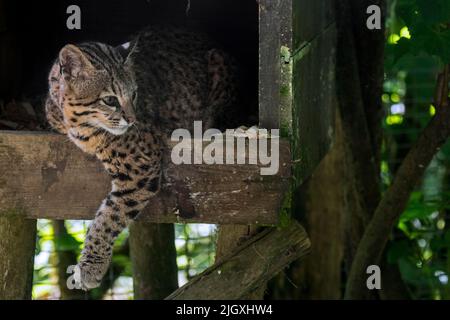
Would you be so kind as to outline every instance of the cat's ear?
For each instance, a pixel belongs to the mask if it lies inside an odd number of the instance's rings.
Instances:
[[[131,62],[131,58],[134,52],[135,53],[136,51],[138,46],[139,40],[139,36],[138,36],[131,41],[121,45],[116,48],[122,56],[124,65]]]
[[[72,44],[68,44],[61,49],[59,55],[60,72],[64,77],[65,80],[73,80],[81,78],[82,79],[87,77],[95,68],[85,55],[79,48]]]

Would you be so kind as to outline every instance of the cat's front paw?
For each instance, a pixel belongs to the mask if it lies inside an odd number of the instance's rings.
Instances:
[[[74,271],[74,279],[76,287],[86,291],[99,287],[102,279],[108,268],[108,263],[92,263],[80,262],[75,266]]]

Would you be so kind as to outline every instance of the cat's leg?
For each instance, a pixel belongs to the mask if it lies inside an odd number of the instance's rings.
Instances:
[[[95,218],[91,224],[87,233],[80,261],[75,269],[75,281],[78,282],[83,290],[87,290],[98,287],[109,266],[111,260],[114,241],[121,232],[145,207],[151,197],[155,195],[157,187],[152,187],[149,180],[144,183],[140,180],[135,182],[130,182],[125,185],[113,183],[113,189],[102,203],[96,214]]]
[[[46,118],[53,129],[63,134],[67,134],[67,130],[64,121],[63,115],[59,107],[56,106],[52,100],[48,97],[46,100],[45,105]]]

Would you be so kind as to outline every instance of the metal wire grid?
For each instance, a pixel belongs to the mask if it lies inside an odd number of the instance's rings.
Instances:
[[[51,220],[38,219],[38,240],[34,266],[33,289],[32,295],[33,299],[61,299],[60,283],[58,283],[58,262],[57,255],[58,251],[74,250],[79,253],[80,245],[83,241],[90,221],[66,220],[65,224],[69,236],[60,243],[56,240]],[[181,286],[191,278],[202,271],[214,262],[215,246],[215,226],[204,224],[175,224],[175,243],[177,251],[178,277]],[[113,284],[103,295],[100,299],[111,299],[116,300],[133,299],[133,282],[130,274],[115,274],[111,268],[107,276]],[[128,230],[124,230],[117,241],[124,241],[128,235]],[[87,299],[92,298],[86,292],[82,298]],[[76,239],[75,243],[71,239]],[[124,263],[132,263],[128,261]]]

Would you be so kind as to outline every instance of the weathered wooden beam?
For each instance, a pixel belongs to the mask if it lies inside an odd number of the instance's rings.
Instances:
[[[29,218],[70,219],[92,219],[99,205],[110,189],[110,179],[97,159],[83,153],[64,136],[55,134],[32,132],[0,131],[0,216],[12,211],[22,212]],[[167,150],[165,175],[171,179],[171,184],[165,184],[159,194],[148,206],[141,219],[157,223],[190,222],[228,224],[262,224],[271,225],[277,223],[277,215],[282,203],[284,193],[289,185],[291,161],[288,141],[279,140],[280,162],[278,174],[271,176],[260,175],[260,165],[240,164],[211,165],[203,164],[175,165],[170,160],[170,150]],[[188,216],[183,214],[185,203],[193,208]],[[176,143],[170,142],[171,146]]]
[[[238,248],[244,241],[254,236],[266,228],[255,225],[220,225],[217,229],[217,236],[215,260],[217,262],[222,260],[228,255]],[[256,288],[241,298],[241,299],[246,300],[263,300],[267,285],[263,282],[260,287]]]
[[[215,300],[228,299],[233,300],[240,299],[269,280],[290,263],[295,260],[304,256],[309,252],[310,242],[305,231],[299,223],[293,221],[287,228],[269,228],[259,233],[244,243],[231,253],[219,261],[170,295],[166,299],[182,300],[201,299]]]

